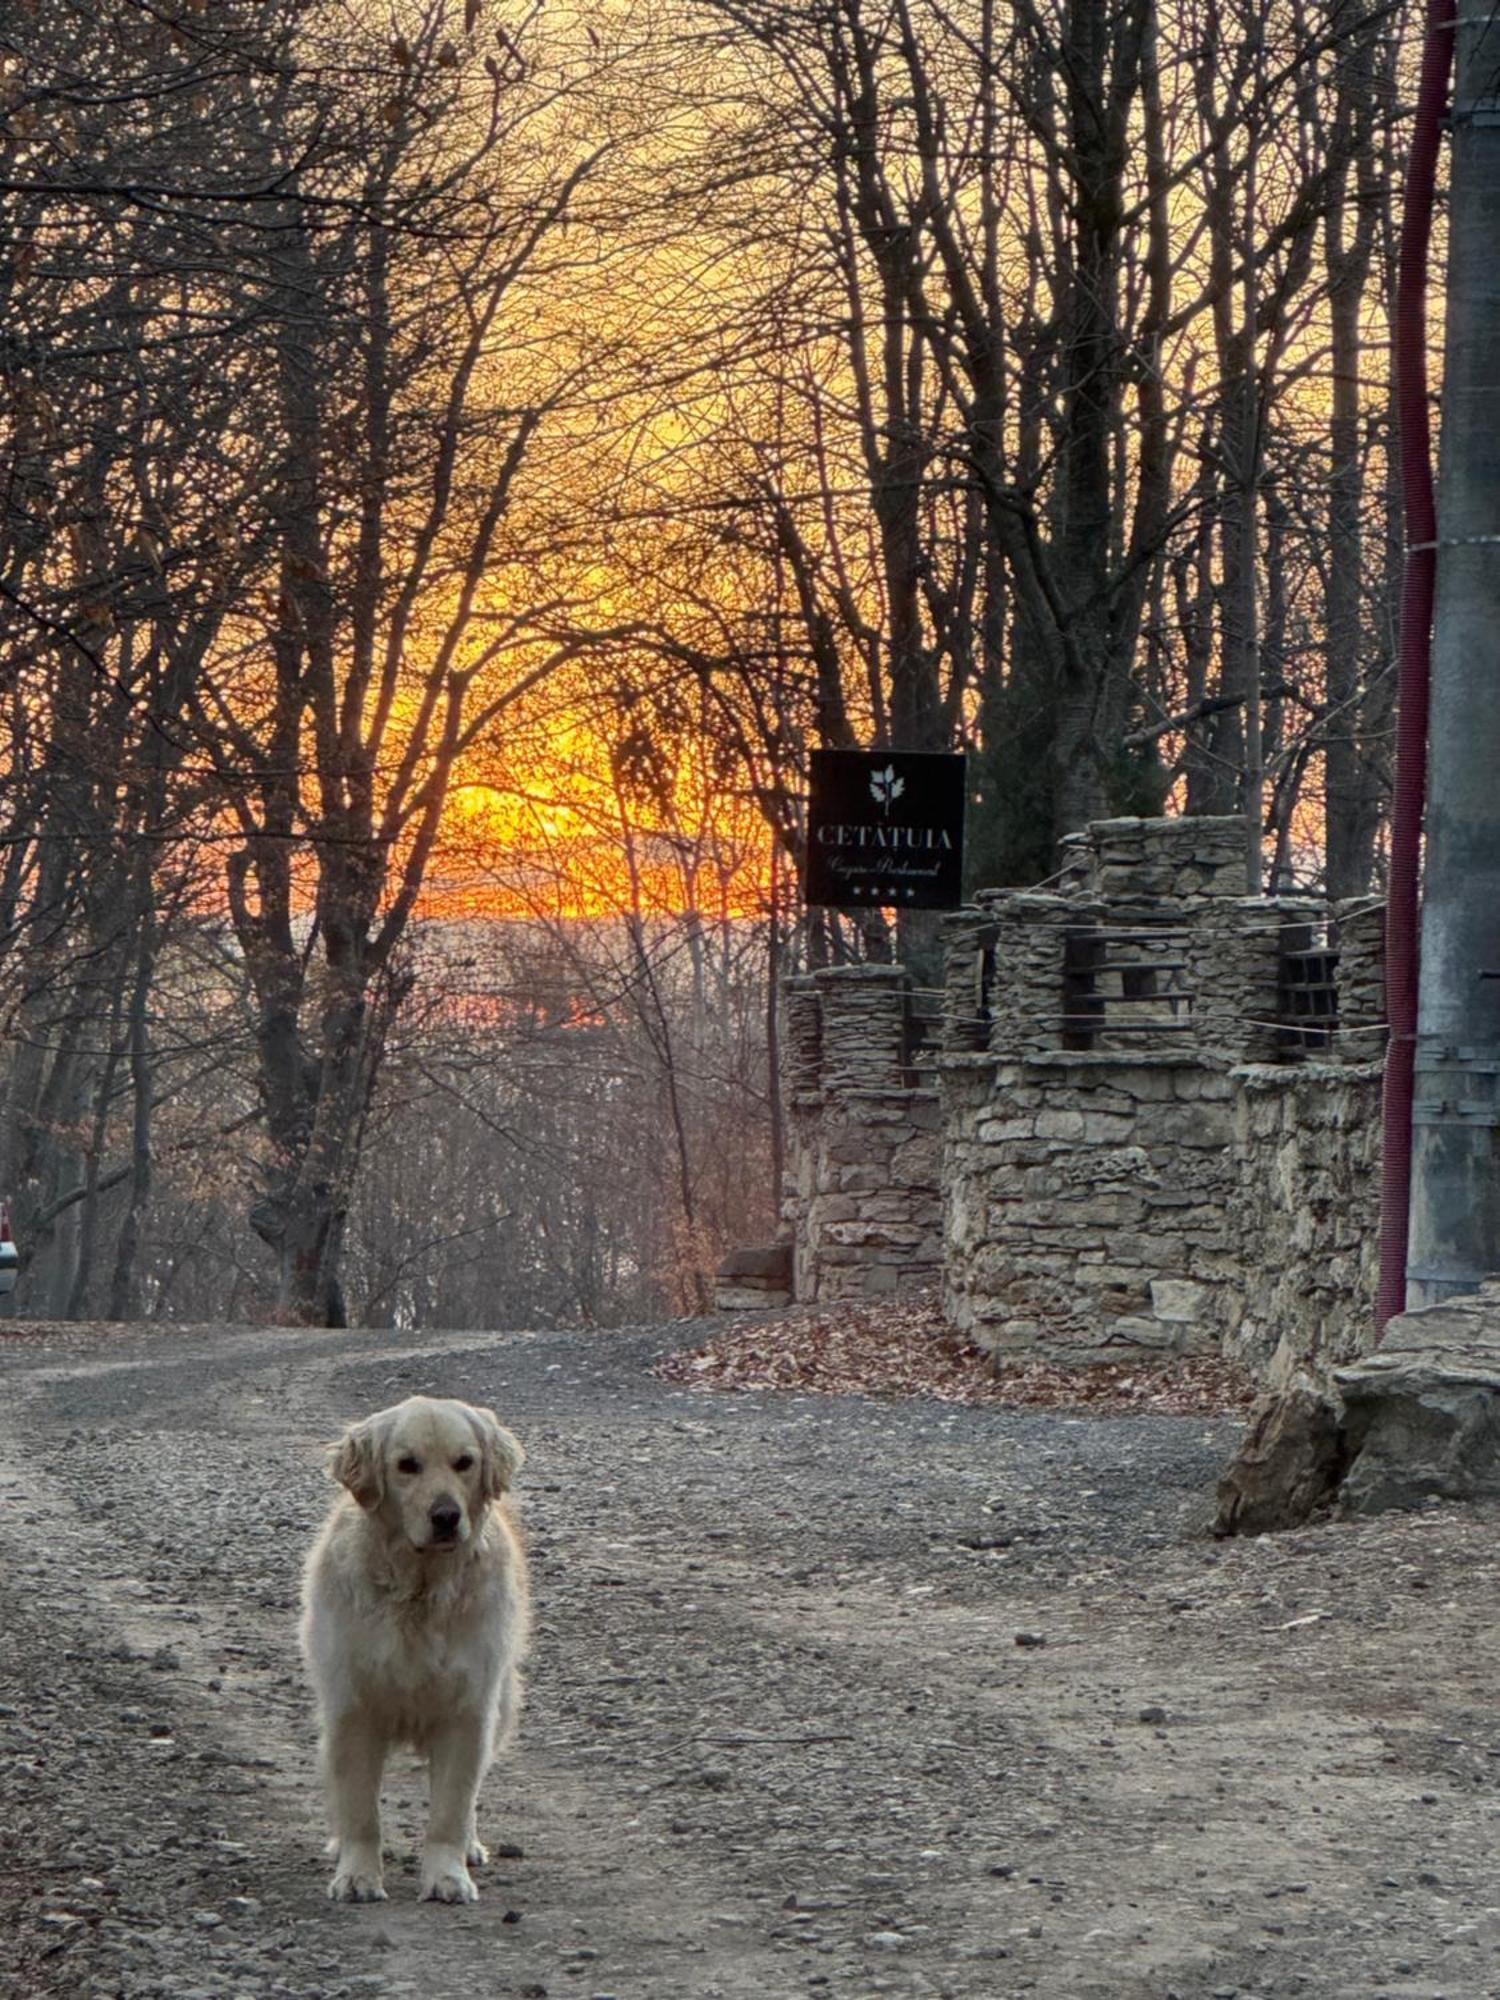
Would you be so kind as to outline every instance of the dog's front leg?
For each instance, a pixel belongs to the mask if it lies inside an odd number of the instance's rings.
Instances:
[[[379,1798],[386,1746],[361,1713],[350,1711],[330,1718],[326,1728],[323,1753],[330,1821],[337,1848],[337,1867],[326,1891],[332,1900],[354,1902],[384,1900]]]
[[[466,1715],[453,1718],[432,1741],[430,1751],[430,1818],[422,1871],[421,1898],[446,1902],[474,1902],[478,1895],[467,1865],[473,1833],[476,1796],[490,1752],[491,1726],[486,1716]]]

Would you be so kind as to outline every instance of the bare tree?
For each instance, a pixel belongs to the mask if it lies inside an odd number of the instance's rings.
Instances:
[[[100,1200],[125,1181],[131,1196],[115,1260],[115,1299],[129,1304],[140,1217],[149,1198],[154,1072],[151,992],[158,952],[184,907],[192,846],[207,830],[200,773],[191,770],[187,718],[194,681],[249,570],[242,527],[262,464],[230,356],[244,348],[255,316],[234,275],[255,193],[243,175],[244,99],[256,68],[264,8],[226,7],[210,35],[186,34],[143,7],[61,5],[12,15],[5,50],[7,105],[0,123],[0,226],[12,247],[0,307],[0,408],[9,478],[0,499],[0,684],[5,692],[7,812],[0,956],[13,1043],[0,1148],[0,1181],[15,1202],[36,1302],[76,1311],[101,1253]],[[114,1111],[129,1101],[129,1161],[105,1160]]]
[[[544,606],[506,607],[507,521],[534,436],[571,385],[520,343],[519,308],[594,159],[548,125],[557,78],[544,73],[545,45],[508,29],[482,34],[481,9],[470,5],[461,34],[437,2],[404,15],[404,31],[387,45],[340,15],[300,20],[262,114],[263,173],[281,192],[256,273],[270,327],[265,388],[278,453],[267,510],[273,539],[262,611],[243,619],[238,650],[218,656],[199,687],[193,718],[242,841],[228,863],[228,904],[257,1004],[256,1036],[271,1155],[251,1220],[280,1258],[279,1310],[294,1318],[337,1322],[343,1313],[338,1264],[361,1138],[389,1026],[408,986],[396,953],[417,904],[457,763],[571,648],[548,638]]]

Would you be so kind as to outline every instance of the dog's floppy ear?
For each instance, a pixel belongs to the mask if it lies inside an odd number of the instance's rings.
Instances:
[[[485,1500],[497,1499],[508,1490],[525,1461],[526,1454],[520,1442],[513,1433],[500,1423],[492,1410],[470,1406],[469,1417],[476,1430],[481,1447],[482,1495]]]
[[[347,1489],[360,1507],[368,1511],[378,1505],[385,1494],[378,1428],[374,1420],[367,1420],[350,1427],[331,1450],[328,1467],[331,1477]]]

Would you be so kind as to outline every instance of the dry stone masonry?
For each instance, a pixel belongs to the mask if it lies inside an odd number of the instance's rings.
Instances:
[[[1071,841],[1055,892],[989,891],[948,920],[940,1019],[926,1030],[921,1002],[898,967],[839,968],[796,981],[786,997],[791,1182],[786,1218],[795,1246],[795,1296],[807,1300],[881,1296],[940,1278],[952,1324],[998,1356],[1040,1355],[1076,1363],[1131,1354],[1227,1352],[1275,1381],[1310,1361],[1325,1369],[1372,1344],[1380,1072],[1384,1039],[1380,908],[1245,895],[1243,822],[1231,818],[1103,821]]]
[[[940,1101],[931,1067],[916,1067],[919,1017],[905,973],[895,966],[832,968],[792,982],[785,996],[784,1084],[790,1145],[785,1217],[795,1246],[794,1285],[799,1302],[881,1297],[935,1281],[941,1268]]]

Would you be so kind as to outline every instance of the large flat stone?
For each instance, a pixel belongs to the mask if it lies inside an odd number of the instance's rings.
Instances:
[[[1339,1495],[1342,1510],[1359,1515],[1417,1506],[1430,1497],[1458,1500],[1500,1500],[1500,1282],[1490,1281],[1475,1293],[1411,1311],[1390,1321],[1379,1349],[1333,1373],[1346,1410],[1346,1436],[1353,1463]]]
[[[789,1242],[767,1245],[738,1247],[728,1252],[720,1262],[715,1276],[730,1284],[761,1281],[776,1289],[786,1289],[790,1284],[793,1254],[793,1247]]]
[[[757,1288],[729,1283],[717,1279],[714,1289],[714,1307],[717,1312],[762,1311],[787,1308],[793,1302],[790,1289]]]

